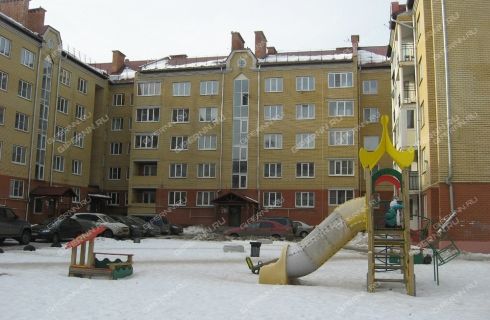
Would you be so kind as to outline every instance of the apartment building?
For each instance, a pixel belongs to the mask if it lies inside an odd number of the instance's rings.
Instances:
[[[98,194],[97,188],[91,188],[90,173],[94,163],[91,158],[93,137],[92,132],[100,121],[94,118],[95,110],[106,105],[103,102],[108,91],[108,81],[106,75],[84,63],[72,55],[62,50],[60,33],[52,27],[44,25],[45,10],[41,8],[29,9],[29,0],[0,1],[0,183],[0,203],[12,207],[18,215],[31,221],[36,222],[49,216],[60,214],[75,205],[85,207],[86,203],[81,201],[90,193]]]
[[[465,2],[433,0],[415,0],[402,5],[396,2],[392,4],[392,29],[391,46],[393,75],[403,75],[399,77],[410,84],[393,79],[395,93],[403,89],[415,89],[415,104],[409,91],[408,97],[411,102],[403,106],[404,97],[403,93],[401,109],[395,102],[393,113],[398,115],[398,122],[394,119],[394,128],[399,147],[414,146],[418,148],[420,183],[421,213],[436,223],[448,216],[453,211],[457,211],[457,222],[451,229],[449,234],[461,248],[471,251],[490,252],[488,245],[490,222],[487,212],[490,205],[489,191],[490,173],[490,163],[488,159],[488,144],[485,138],[489,131],[490,115],[487,90],[490,82],[487,53],[490,48],[488,31],[490,24],[486,16],[490,8],[488,2],[475,0]],[[415,117],[415,133],[405,124],[411,121]],[[409,48],[414,43],[413,61],[408,61],[412,55]],[[407,112],[415,108],[415,116]],[[408,120],[402,119],[409,114]]]
[[[13,207],[18,214],[36,222],[50,215],[58,215],[71,208],[121,214],[165,213],[173,222],[184,224],[211,224],[222,219],[229,225],[238,225],[256,214],[287,216],[314,224],[319,223],[338,205],[364,193],[364,183],[358,159],[359,147],[375,148],[380,137],[379,115],[391,113],[390,86],[390,65],[386,57],[387,47],[359,47],[359,36],[352,36],[352,46],[321,51],[279,52],[269,45],[264,32],[256,31],[253,51],[249,49],[238,32],[232,32],[230,53],[217,57],[188,57],[184,54],[171,56],[155,61],[131,61],[115,49],[111,63],[89,65],[61,48],[60,32],[44,24],[44,8],[29,9],[27,0],[0,1],[1,40],[0,69],[2,75],[0,136],[1,141],[0,202]],[[388,187],[383,197],[390,200],[393,192]],[[390,167],[392,163],[387,159],[381,166]]]

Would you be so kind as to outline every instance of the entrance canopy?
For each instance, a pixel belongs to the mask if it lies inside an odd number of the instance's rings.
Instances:
[[[75,197],[76,195],[74,191],[71,188],[67,187],[38,187],[32,191],[31,195],[35,197]]]
[[[258,201],[254,199],[247,196],[241,195],[233,192],[229,192],[213,200],[212,199],[212,203],[222,205],[239,205],[250,204],[259,205]]]

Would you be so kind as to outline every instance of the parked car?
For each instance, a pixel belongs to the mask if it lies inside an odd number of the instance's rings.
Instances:
[[[143,236],[144,234],[144,230],[142,226],[129,219],[127,216],[115,215],[109,215],[109,217],[110,217],[116,221],[124,224],[125,225],[129,227],[131,237],[139,236]]]
[[[30,224],[26,221],[17,217],[17,216],[12,209],[5,206],[0,206],[0,245],[7,238],[12,238],[24,245],[29,243],[31,239],[31,228]]]
[[[183,233],[183,227],[179,225],[170,223],[170,234],[174,235],[178,235]]]
[[[63,240],[76,238],[76,237],[84,232],[84,229],[79,221],[76,220],[69,217],[63,218],[49,218],[44,221],[40,224],[32,225],[32,241],[35,241],[37,239],[42,239],[50,241],[50,242],[57,243]]]
[[[293,221],[293,225],[295,228],[295,235],[301,237],[301,238],[305,238],[314,228],[314,226],[311,226],[301,221]]]
[[[78,220],[87,220],[95,223],[97,226],[102,225],[107,228],[102,235],[109,238],[116,237],[122,238],[125,237],[129,237],[130,233],[129,227],[122,223],[118,222],[107,215],[102,213],[77,213],[72,216]]]
[[[167,218],[160,215],[150,214],[146,214],[142,215],[133,215],[143,220],[147,223],[149,223],[154,226],[155,226],[160,229],[160,233],[163,234],[170,234],[170,225]]]
[[[152,224],[146,224],[148,223],[144,220],[139,218],[133,215],[127,217],[129,218],[129,219],[140,225],[143,230],[144,235],[147,236],[158,236],[162,233],[161,232],[159,227]]]
[[[287,238],[291,238],[293,235],[291,227],[285,226],[278,222],[269,220],[260,220],[254,223],[250,224],[243,227],[236,227],[229,229],[224,232],[224,235],[236,238],[244,236],[253,236],[268,237],[272,237],[276,239]]]
[[[296,233],[296,229],[291,219],[287,217],[264,217],[261,219],[266,220],[268,220],[277,222],[283,225],[291,228],[294,234]]]

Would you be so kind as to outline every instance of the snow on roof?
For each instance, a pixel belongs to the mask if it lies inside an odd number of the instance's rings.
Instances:
[[[72,53],[66,50],[63,50],[63,53],[67,56],[90,69],[97,73],[98,73],[103,76],[107,76],[108,75],[106,71],[102,69],[100,69],[92,65],[85,62],[78,57]]]
[[[35,37],[39,37],[40,36],[39,33],[33,31],[28,28],[19,22],[7,15],[1,12],[0,11],[0,16],[6,20],[14,24],[28,33]]]
[[[302,52],[297,53],[282,53],[271,55],[269,55],[262,59],[258,59],[259,63],[272,63],[291,62],[289,63],[298,62],[328,61],[345,60],[352,60],[352,53],[336,53],[328,54],[320,52],[313,52],[309,54]]]
[[[377,63],[381,63],[389,61],[387,60],[389,59],[385,56],[387,55],[382,55],[366,50],[359,50],[358,53],[359,61],[361,65],[364,64]]]
[[[220,66],[226,64],[226,57],[219,57],[197,58],[176,58],[167,57],[142,66],[141,69],[143,71],[155,70],[176,69],[199,68],[207,67]]]
[[[136,74],[136,71],[128,67],[127,67],[119,74],[110,75],[109,78],[112,82],[113,81],[130,80],[135,78]]]

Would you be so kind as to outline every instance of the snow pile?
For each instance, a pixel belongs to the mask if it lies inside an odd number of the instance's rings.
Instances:
[[[155,70],[174,69],[201,68],[206,67],[220,66],[226,64],[226,58],[218,58],[220,57],[212,58],[208,59],[210,60],[199,61],[195,58],[195,62],[192,62],[193,58],[185,59],[186,63],[174,63],[170,57],[166,57],[164,58],[145,65],[141,67],[142,72],[143,71]]]
[[[117,81],[134,79],[136,75],[136,71],[130,68],[126,67],[119,75],[110,75],[109,78],[112,81]]]
[[[183,231],[183,234],[186,235],[196,235],[206,233],[208,232],[208,227],[206,227],[202,225],[195,225],[193,226],[185,227]]]
[[[370,51],[364,50],[359,50],[358,53],[359,60],[360,64],[380,63],[387,62],[388,60],[387,56],[377,54]]]
[[[317,54],[313,52],[309,55],[299,54],[291,54],[289,53],[285,54],[281,54],[269,55],[262,59],[257,59],[261,63],[270,63],[291,62],[301,62],[320,61],[324,61],[347,60],[352,60],[352,53],[338,54]]]
[[[346,246],[347,248],[351,249],[364,251],[367,250],[368,246],[368,235],[367,233],[363,233],[359,232]]]

